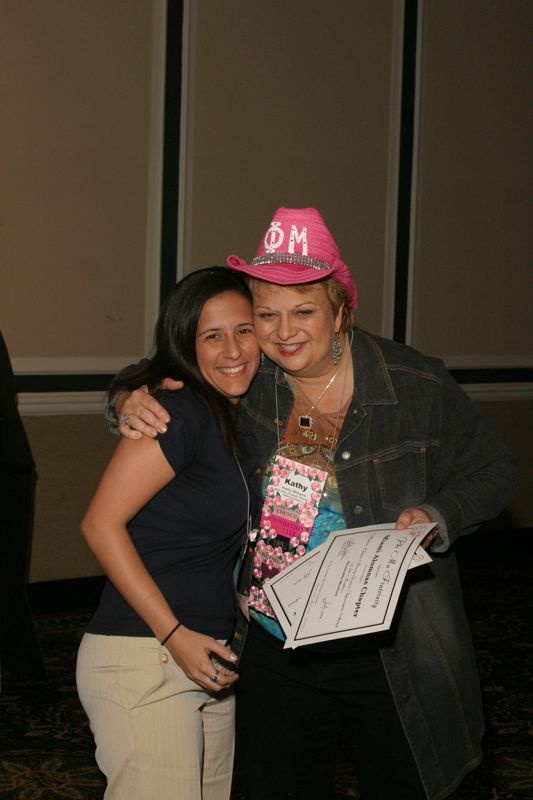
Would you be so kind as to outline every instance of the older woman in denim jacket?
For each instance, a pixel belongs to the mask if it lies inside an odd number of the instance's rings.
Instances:
[[[281,209],[277,211],[251,263],[232,255],[227,265],[249,275],[254,299],[256,333],[266,358],[250,390],[239,406],[240,424],[255,434],[261,454],[257,491],[263,490],[273,458],[278,452],[328,471],[328,479],[307,549],[322,543],[331,530],[395,521],[398,530],[418,522],[437,521],[439,531],[427,538],[433,562],[409,573],[391,631],[289,650],[283,650],[283,632],[274,618],[252,601],[252,620],[242,661],[238,703],[238,764],[248,800],[333,797],[337,745],[341,732],[348,736],[362,797],[442,800],[452,796],[464,776],[480,762],[483,724],[478,677],[453,549],[455,541],[498,513],[508,501],[514,484],[515,462],[438,360],[353,327],[352,311],[358,303],[354,282],[325,223],[316,209]],[[117,402],[121,432],[132,437],[164,428],[165,414],[148,394],[138,390]],[[113,396],[127,388],[127,371],[112,387]]]

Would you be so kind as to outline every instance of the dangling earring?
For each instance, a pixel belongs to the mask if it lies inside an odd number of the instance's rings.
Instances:
[[[336,366],[339,362],[342,356],[343,348],[340,340],[340,336],[339,332],[336,332],[332,343],[332,356],[333,364]]]

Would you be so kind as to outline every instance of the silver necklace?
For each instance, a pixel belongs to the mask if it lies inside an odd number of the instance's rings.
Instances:
[[[330,446],[324,456],[332,463],[337,442],[336,436],[340,419],[340,414],[343,406],[347,375],[345,373],[340,404],[336,416],[334,429],[332,437],[327,437],[327,441],[326,444]],[[276,427],[278,448],[278,452],[281,452],[281,445],[280,426],[278,400],[277,381],[278,367],[274,376],[274,389],[275,397],[276,419]],[[321,445],[318,445],[319,449],[321,449]]]
[[[328,443],[330,445],[327,457],[333,463],[334,453],[338,441],[336,437],[342,408],[344,400],[347,376],[347,372],[345,372],[342,391],[341,399],[339,407],[337,411],[333,435]],[[281,371],[278,365],[274,375],[274,388],[275,400],[276,420],[275,418],[277,436],[278,452],[281,452],[281,446],[280,425],[278,399],[277,382],[278,376]],[[338,369],[323,392],[321,397],[329,387],[338,373]],[[351,333],[349,346],[351,351],[353,340],[353,330]],[[310,410],[318,404],[318,399]],[[288,382],[286,375],[284,375],[287,382]]]
[[[310,415],[325,395],[326,393],[332,385],[336,378],[339,370],[337,369],[317,399],[312,405],[307,413],[298,416],[298,424],[300,428],[310,430],[313,426],[313,419]]]

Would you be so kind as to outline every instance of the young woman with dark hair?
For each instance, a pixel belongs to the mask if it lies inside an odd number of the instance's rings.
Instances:
[[[198,361],[196,336],[198,321],[206,303],[210,300],[227,292],[234,292],[251,304],[252,296],[246,279],[226,267],[212,267],[193,272],[175,286],[166,297],[155,327],[154,340],[154,355],[126,369],[129,383],[136,388],[146,385],[152,393],[168,375],[183,382],[206,401],[218,418],[225,441],[234,448],[239,448],[235,430],[235,406],[220,388],[204,375]]]
[[[233,571],[245,540],[251,505],[247,482],[253,466],[253,446],[235,430],[235,409],[240,397],[247,391],[259,365],[259,349],[255,337],[250,293],[243,277],[220,266],[191,273],[174,288],[164,304],[156,328],[154,356],[130,371],[132,385],[157,387],[166,374],[187,383],[180,393],[156,392],[170,419],[164,438],[121,439],[82,521],[82,532],[109,579],[99,606],[80,645],[77,669],[78,690],[95,736],[97,761],[108,780],[105,798],[182,798],[186,800],[225,800],[230,794],[234,739],[234,700],[232,686],[239,676],[230,666],[236,657],[225,644],[233,632],[236,612],[233,589]]]

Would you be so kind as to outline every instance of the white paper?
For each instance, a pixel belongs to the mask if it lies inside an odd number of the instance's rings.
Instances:
[[[424,564],[431,563],[432,559],[427,552],[422,546],[418,546],[412,558],[408,568],[409,569],[415,568]]]
[[[310,593],[320,560],[322,545],[314,549],[273,578],[265,581],[263,585],[268,598],[276,616],[287,637],[293,623],[301,617],[301,611]]]
[[[332,532],[324,543],[264,584],[266,594],[287,637],[285,647],[295,648],[307,644],[381,631],[390,627],[405,576],[409,568],[431,560],[427,553],[421,555],[416,549],[435,524],[417,525],[404,531],[397,531],[392,523],[362,528]]]

